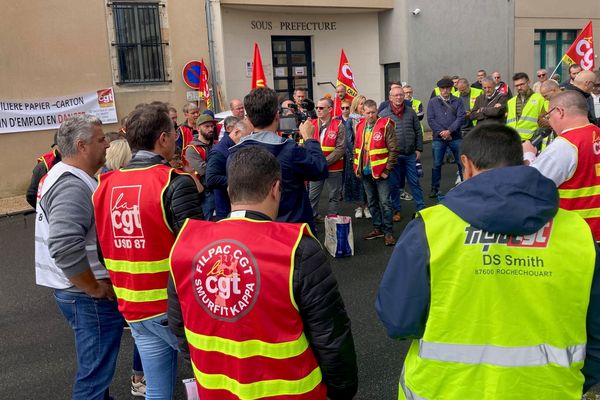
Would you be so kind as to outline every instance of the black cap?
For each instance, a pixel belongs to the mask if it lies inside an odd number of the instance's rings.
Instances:
[[[452,80],[447,78],[443,78],[437,82],[437,87],[442,88],[448,88],[453,87],[453,82]]]

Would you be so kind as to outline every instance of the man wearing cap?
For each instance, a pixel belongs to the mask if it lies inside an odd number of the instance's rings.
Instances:
[[[210,115],[206,114],[202,114],[196,121],[198,131],[191,142],[184,148],[185,163],[190,166],[198,178],[203,187],[205,185],[205,177],[207,162],[207,157],[212,147],[214,141],[216,120]],[[203,214],[207,220],[211,220],[214,210],[214,200],[212,191],[205,190],[202,203]]]
[[[461,128],[466,117],[465,111],[462,101],[456,97],[450,94],[453,87],[452,79],[444,78],[436,82],[440,92],[439,96],[430,99],[427,109],[427,117],[428,123],[432,130],[433,136],[432,150],[433,152],[434,164],[432,170],[432,186],[429,198],[436,198],[440,193],[441,170],[446,149],[449,148],[454,156],[455,162],[457,166],[460,179],[462,180],[462,167],[460,163],[459,150],[461,139]]]

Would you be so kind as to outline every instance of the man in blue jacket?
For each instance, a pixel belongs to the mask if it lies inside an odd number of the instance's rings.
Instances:
[[[216,145],[215,144],[209,153],[205,175],[207,188],[213,191],[215,203],[215,220],[218,221],[227,217],[230,212],[230,202],[227,190],[228,183],[226,169],[229,153],[229,149],[241,141],[241,139],[249,134],[251,129],[248,123],[244,120],[233,117],[228,117],[234,119],[233,127],[229,133],[226,132]]]
[[[276,92],[268,88],[256,88],[244,97],[244,107],[248,118],[254,128],[253,132],[241,140],[239,144],[230,148],[230,156],[240,148],[255,145],[264,147],[277,157],[280,163],[282,172],[282,193],[277,220],[283,222],[306,222],[315,233],[315,221],[305,185],[306,181],[318,181],[326,179],[328,175],[327,163],[319,142],[313,138],[314,134],[314,128],[309,119],[300,125],[299,130],[304,142],[303,146],[299,146],[293,139],[284,139],[276,134],[279,123],[279,105]]]
[[[395,248],[381,282],[376,302],[376,310],[390,337],[400,339],[415,339],[406,358],[400,384],[401,398],[442,398],[450,400],[472,398],[533,398],[532,392],[563,399],[581,399],[582,390],[587,390],[600,379],[600,282],[598,249],[586,224],[576,213],[558,209],[558,194],[555,184],[532,167],[523,166],[519,135],[512,129],[502,125],[477,126],[463,142],[461,160],[465,167],[465,182],[448,193],[441,204],[424,210],[406,228]]]
[[[455,162],[457,164],[459,175],[462,181],[462,167],[459,160],[459,151],[461,140],[461,128],[466,118],[466,114],[461,100],[451,94],[453,83],[451,79],[444,78],[436,83],[440,90],[440,95],[430,99],[427,108],[427,120],[433,134],[433,138],[432,149],[433,153],[432,186],[429,198],[436,198],[440,193],[441,170],[444,156],[448,147],[449,147],[454,156]]]

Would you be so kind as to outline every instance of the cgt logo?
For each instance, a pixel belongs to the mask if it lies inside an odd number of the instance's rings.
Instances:
[[[221,240],[210,244],[198,253],[195,259],[192,277],[192,287],[199,305],[213,318],[228,322],[237,321],[249,312],[257,301],[260,288],[260,272],[256,260],[248,248],[242,243],[231,240]]]
[[[551,220],[539,230],[533,234],[521,236],[512,236],[508,235],[491,233],[469,226],[465,228],[466,236],[464,243],[466,245],[483,245],[482,251],[487,252],[489,249],[490,245],[495,244],[505,245],[509,247],[538,248],[546,248],[550,238],[552,230],[553,220]]]
[[[583,56],[580,62],[581,67],[586,70],[591,70],[594,65],[594,51],[592,43],[592,37],[588,38],[582,38],[576,45],[575,51],[579,56]]]
[[[112,88],[108,88],[106,89],[102,89],[97,91],[97,93],[98,103],[100,107],[112,107],[114,104],[114,97]]]
[[[112,188],[110,205],[111,220],[114,238],[144,238],[140,213],[140,205],[141,185],[133,186],[120,186]]]

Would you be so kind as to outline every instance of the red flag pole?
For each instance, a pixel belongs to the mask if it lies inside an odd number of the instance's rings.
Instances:
[[[341,49],[340,60],[338,70],[338,74],[336,84],[336,90],[338,85],[343,85],[345,89],[346,93],[344,99],[338,99],[337,92],[334,100],[334,104],[333,117],[341,115],[341,100],[347,100],[352,101],[352,99],[358,95],[356,87],[354,80],[354,77],[347,58],[343,48]]]
[[[254,89],[258,87],[267,87],[266,83],[266,79],[262,63],[262,61],[258,44],[255,41],[254,46],[253,62],[252,71],[252,76],[251,89]]]

